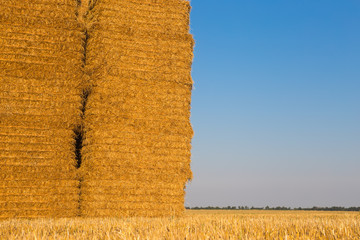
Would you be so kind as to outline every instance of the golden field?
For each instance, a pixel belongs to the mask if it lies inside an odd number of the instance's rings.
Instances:
[[[360,239],[360,212],[326,212],[304,211],[228,210],[187,210],[183,217],[173,218],[76,218],[50,219],[36,219],[32,220],[18,219],[0,220],[0,239],[125,239],[289,239],[306,239],[310,240],[321,239]]]

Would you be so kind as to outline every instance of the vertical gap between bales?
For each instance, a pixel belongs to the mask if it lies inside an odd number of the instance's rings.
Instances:
[[[81,59],[82,65],[82,71],[85,77],[86,73],[86,64],[87,48],[89,37],[87,26],[87,16],[91,6],[91,0],[76,0],[77,2],[76,16],[79,24],[81,28],[82,38],[82,55]],[[85,115],[87,101],[89,96],[91,92],[91,88],[87,87],[89,84],[83,84],[84,88],[81,94],[81,123],[75,127],[74,131],[75,135],[75,148],[76,168],[78,169],[81,167],[83,160],[82,152],[84,136],[84,129],[83,122]],[[81,198],[82,182],[83,180],[80,174],[79,179],[78,189],[79,188],[78,204],[79,216],[81,216]]]
[[[81,155],[82,141],[83,136],[81,128],[81,126],[79,126],[74,130],[75,136],[75,154],[76,164],[76,168],[80,168],[81,164],[82,157]]]
[[[84,136],[84,129],[82,124],[81,124],[74,129],[75,137],[75,152],[76,164],[76,168],[80,168],[82,163],[82,152]],[[82,120],[84,119],[85,115],[86,106],[88,98],[89,95],[91,91],[88,89],[84,89],[81,96],[82,98],[81,112],[81,116]]]

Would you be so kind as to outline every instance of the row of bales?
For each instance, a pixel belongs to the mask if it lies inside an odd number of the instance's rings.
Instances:
[[[0,0],[0,218],[21,217],[125,216],[159,216],[180,215],[184,210],[184,190],[186,182],[192,177],[190,167],[190,154],[192,131],[189,119],[192,83],[190,74],[192,58],[193,40],[189,32],[189,2],[184,0],[27,0]]]

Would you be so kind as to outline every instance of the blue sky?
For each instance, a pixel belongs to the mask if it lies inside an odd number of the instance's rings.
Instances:
[[[259,0],[255,1],[245,0],[202,1],[192,0],[191,31],[196,41],[192,74],[195,84],[192,99],[192,115],[191,119],[195,134],[193,139],[192,160],[193,180],[187,187],[186,206],[225,206],[229,205],[310,207],[315,206],[360,206],[360,17],[360,2],[356,0],[339,1],[327,0]]]

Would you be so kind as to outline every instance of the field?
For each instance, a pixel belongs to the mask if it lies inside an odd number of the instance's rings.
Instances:
[[[0,221],[0,239],[289,239],[356,239],[360,239],[360,212],[326,212],[284,211],[242,210],[187,210],[184,216],[180,218],[91,218],[57,219],[38,219],[34,220],[18,219]]]

